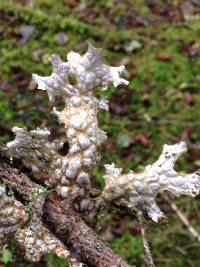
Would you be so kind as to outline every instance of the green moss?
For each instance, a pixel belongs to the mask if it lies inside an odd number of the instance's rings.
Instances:
[[[118,238],[117,238],[112,242],[112,246],[115,251],[119,252],[121,256],[125,259],[131,264],[137,264],[137,266],[145,266],[142,258],[143,252],[142,244],[141,239],[140,237],[132,237],[130,233],[127,230],[123,235],[122,237]]]

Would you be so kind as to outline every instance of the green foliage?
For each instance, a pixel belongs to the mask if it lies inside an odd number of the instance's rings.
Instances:
[[[5,264],[9,264],[13,262],[12,254],[10,250],[6,248],[5,248],[2,253],[1,258],[0,256],[0,261]]]
[[[127,230],[123,235],[122,237],[118,238],[116,238],[114,242],[112,244],[114,250],[120,253],[121,256],[126,259],[129,263],[133,265],[136,264],[141,267],[145,266],[142,257],[143,253],[143,249],[140,237],[133,237]]]
[[[45,259],[47,263],[47,267],[66,267],[70,266],[66,263],[66,261],[60,258],[59,258],[54,254],[49,254],[45,256]]]

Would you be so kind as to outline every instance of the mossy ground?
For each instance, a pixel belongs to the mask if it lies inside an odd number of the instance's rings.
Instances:
[[[59,53],[64,60],[67,53],[72,50],[85,52],[88,39],[96,46],[104,49],[108,62],[116,66],[122,64],[126,65],[126,78],[130,80],[129,86],[116,88],[110,87],[108,91],[97,93],[107,95],[110,101],[110,112],[103,112],[99,114],[100,125],[108,134],[108,142],[102,153],[102,163],[94,172],[100,185],[103,172],[103,163],[113,162],[125,169],[139,170],[142,166],[153,162],[158,156],[164,143],[170,144],[185,139],[189,148],[188,153],[180,158],[176,168],[185,171],[192,171],[200,167],[200,88],[200,18],[198,18],[198,7],[194,6],[194,14],[190,20],[185,20],[188,10],[183,8],[185,1],[153,1],[137,0],[117,1],[111,0],[87,1],[65,0],[9,1],[0,0],[0,61],[1,65],[0,86],[0,141],[5,143],[13,138],[11,131],[12,126],[26,126],[30,129],[40,126],[47,125],[55,136],[64,134],[59,128],[56,119],[52,119],[50,112],[51,108],[45,92],[37,90],[31,82],[31,76],[33,72],[43,75],[48,75],[51,71],[51,67],[47,59],[50,54]],[[177,217],[169,208],[167,204],[160,200],[160,205],[169,217],[169,223],[163,226],[155,225],[148,225],[148,232],[153,256],[158,267],[200,267],[200,245],[181,224]],[[136,226],[132,226],[134,221],[128,217],[119,222],[110,222],[112,237],[110,242],[112,247],[131,264],[144,267],[142,244],[140,235]],[[200,232],[200,209],[199,199],[182,198],[176,202],[181,211],[187,216],[196,229]],[[45,258],[39,266],[67,266],[63,262],[51,255]],[[14,253],[14,262],[7,263],[14,266],[32,266],[20,260]],[[24,26],[33,26],[25,29]],[[5,257],[1,259],[6,263]]]

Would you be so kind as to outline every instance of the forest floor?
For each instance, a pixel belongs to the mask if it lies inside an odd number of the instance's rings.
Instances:
[[[110,112],[100,112],[99,117],[100,125],[108,134],[108,142],[102,152],[102,160],[100,166],[94,172],[99,186],[103,186],[101,177],[104,171],[103,164],[113,162],[125,169],[139,170],[145,165],[152,163],[159,156],[163,143],[172,144],[184,139],[188,145],[188,151],[177,163],[177,169],[187,172],[200,168],[200,29],[200,1],[166,0],[128,0],[122,1],[118,0],[58,1],[51,0],[23,1],[0,0],[0,142],[6,143],[14,137],[10,129],[14,126],[27,127],[31,129],[37,127],[48,126],[55,136],[60,136],[65,133],[58,127],[58,123],[51,113],[52,106],[48,101],[45,91],[36,90],[36,86],[31,79],[32,72],[42,75],[50,75],[51,67],[48,61],[49,54],[58,53],[64,60],[68,52],[72,50],[82,52],[86,51],[87,41],[91,41],[95,46],[103,48],[107,62],[115,66],[124,64],[126,68],[125,76],[130,82],[127,87],[110,88],[105,92],[97,93],[108,96],[110,103]],[[177,216],[161,196],[157,200],[168,217],[168,224],[158,225],[148,222],[147,231],[154,259],[157,267],[200,267],[200,244],[181,223]],[[102,231],[102,235],[120,255],[130,263],[139,266],[144,266],[142,242],[138,224],[133,218],[128,217],[124,218],[114,214],[114,219],[110,220],[109,216],[103,216],[102,225],[109,225],[109,229]],[[8,265],[13,266],[34,266],[63,267],[67,265],[52,255],[47,256],[39,265],[32,265],[23,261],[16,253],[12,253],[14,244],[0,257],[0,266]],[[173,200],[195,228],[200,232],[200,205],[198,196],[196,199],[182,198],[177,201]]]

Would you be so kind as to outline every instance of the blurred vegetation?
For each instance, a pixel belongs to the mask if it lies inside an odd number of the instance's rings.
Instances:
[[[73,50],[83,53],[86,49],[88,39],[97,47],[102,47],[105,52],[107,62],[115,66],[122,64],[126,65],[125,77],[131,82],[128,87],[109,88],[107,92],[96,92],[100,94],[107,95],[110,101],[110,112],[103,112],[99,114],[100,125],[108,134],[109,138],[107,144],[102,152],[102,162],[95,172],[98,184],[102,185],[103,163],[113,162],[125,169],[139,170],[143,166],[152,162],[158,157],[164,143],[170,144],[184,139],[188,144],[188,153],[181,158],[177,164],[177,168],[186,171],[192,171],[200,167],[200,93],[200,53],[200,6],[199,1],[157,0],[97,0],[80,1],[74,0],[50,0],[20,1],[0,0],[0,61],[1,65],[0,78],[0,141],[5,143],[13,138],[10,128],[14,126],[26,126],[30,129],[47,125],[55,136],[65,134],[51,114],[52,107],[48,100],[45,92],[36,90],[36,85],[30,80],[33,72],[43,75],[50,75],[51,67],[48,61],[49,54],[58,53],[64,60],[69,51]],[[158,267],[200,267],[200,245],[181,224],[177,217],[170,209],[166,203],[161,198],[160,205],[169,217],[169,224],[164,226],[148,225],[148,232],[153,256]],[[104,236],[121,256],[137,266],[144,266],[142,243],[137,223],[132,219],[118,217],[109,222],[110,227]],[[3,264],[11,266],[67,266],[64,262],[51,255],[47,256],[41,263],[32,265],[24,261],[15,253],[11,254],[12,246],[3,253],[0,260]],[[192,225],[200,232],[200,205],[198,199],[182,198],[176,202],[181,211],[188,217]]]

